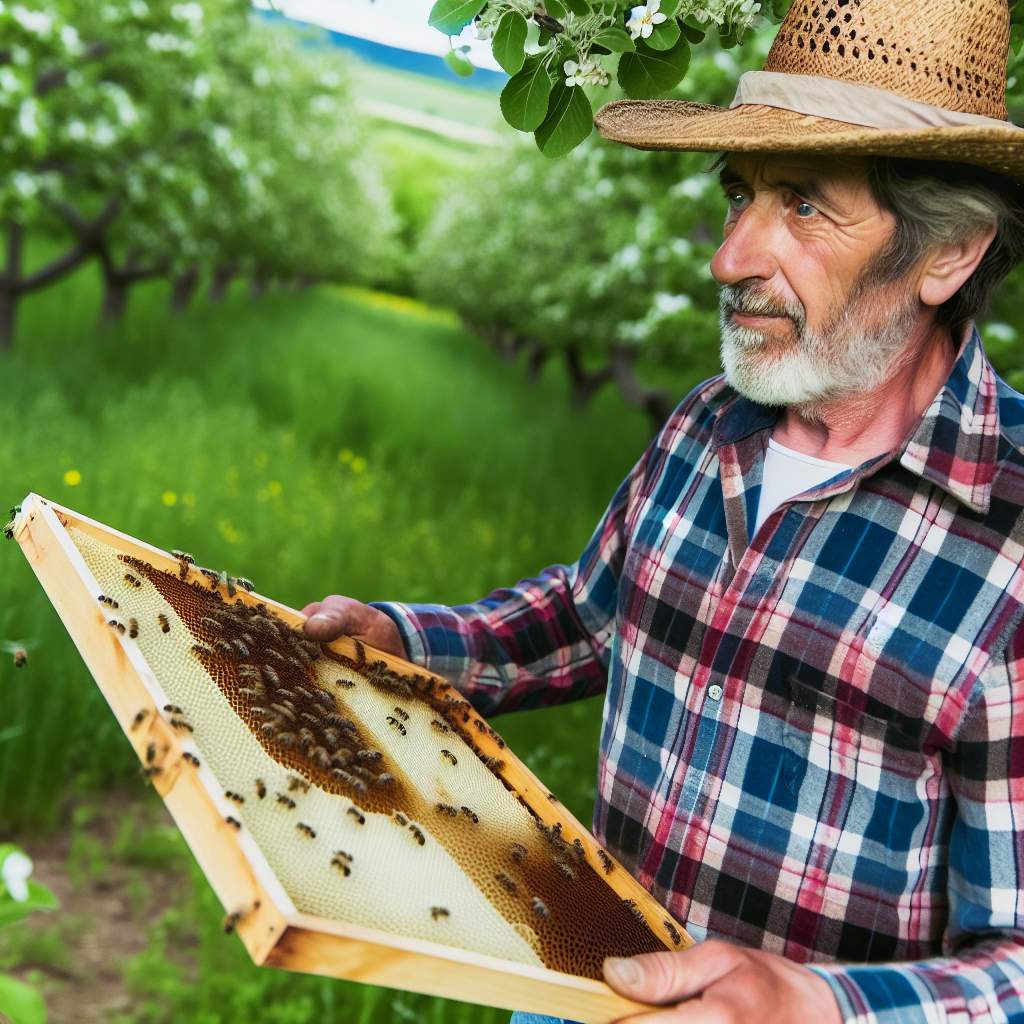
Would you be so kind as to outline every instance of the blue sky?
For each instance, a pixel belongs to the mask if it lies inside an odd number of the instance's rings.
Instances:
[[[467,26],[459,37],[452,37],[452,45],[447,37],[426,23],[434,0],[255,0],[255,5],[264,8],[272,8],[290,17],[344,33],[358,36],[405,49],[442,55],[453,45],[470,44],[469,58],[475,66],[501,70],[492,55],[489,41],[477,40],[471,27]]]

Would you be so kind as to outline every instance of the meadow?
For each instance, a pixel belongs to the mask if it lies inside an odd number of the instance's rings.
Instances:
[[[551,363],[536,382],[463,330],[450,313],[381,291],[328,286],[249,297],[241,281],[219,306],[199,298],[183,316],[167,314],[167,284],[140,285],[122,322],[102,332],[95,327],[99,280],[88,268],[24,304],[16,347],[3,358],[0,464],[5,509],[32,490],[160,546],[187,548],[200,562],[253,578],[258,589],[296,608],[332,592],[359,598],[461,603],[579,555],[617,485],[650,439],[646,419],[607,388],[583,412],[571,409],[561,364]],[[135,1022],[248,1020],[292,1024],[324,1018],[351,1021],[504,1021],[508,1013],[253,967],[240,942],[221,931],[222,910],[156,796],[138,776],[136,758],[20,551],[10,542],[0,547],[0,639],[29,641],[28,665],[0,664],[0,838],[14,838],[34,855],[37,878],[64,895],[62,910],[0,935],[0,970],[39,984],[54,1020]],[[497,718],[495,727],[584,823],[591,819],[601,701],[592,700]]]

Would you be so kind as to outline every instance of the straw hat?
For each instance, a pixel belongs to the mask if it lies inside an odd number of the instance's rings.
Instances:
[[[677,99],[612,101],[599,109],[593,119],[602,137],[638,148],[707,151],[807,152],[892,156],[965,162],[1009,175],[1024,185],[1024,130],[1008,120],[1005,98],[1009,44],[1009,14],[1006,0],[795,0],[778,32],[762,71],[743,74],[730,109]]]

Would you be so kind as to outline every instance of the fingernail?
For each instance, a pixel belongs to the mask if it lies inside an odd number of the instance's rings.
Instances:
[[[308,619],[308,622],[315,624],[323,623],[327,623],[331,621],[331,616],[324,613],[317,612]]]
[[[607,957],[604,962],[605,973],[610,976],[612,980],[626,987],[632,987],[640,983],[642,979],[642,972],[638,964],[631,958]]]

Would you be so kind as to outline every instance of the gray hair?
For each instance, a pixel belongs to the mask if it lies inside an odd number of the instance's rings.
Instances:
[[[872,259],[868,274],[877,283],[895,280],[909,271],[925,254],[938,245],[964,242],[994,227],[997,233],[971,277],[937,311],[936,322],[949,328],[955,340],[966,323],[987,310],[999,285],[1024,255],[1024,189],[1009,177],[969,164],[887,157],[875,157],[869,172],[869,184],[876,202],[895,216],[895,228],[884,248]]]

